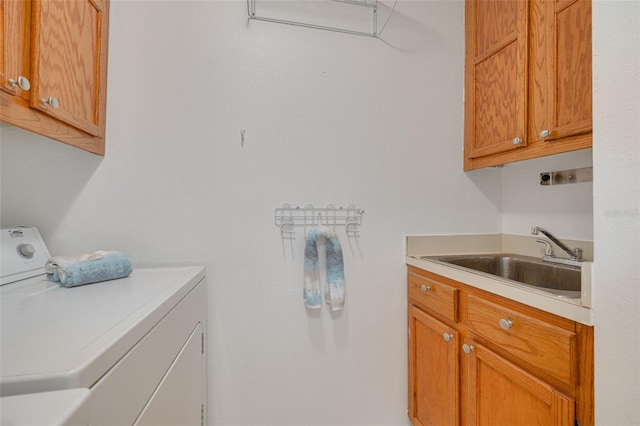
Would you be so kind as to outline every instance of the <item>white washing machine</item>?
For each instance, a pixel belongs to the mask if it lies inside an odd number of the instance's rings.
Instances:
[[[56,425],[60,424],[123,425],[202,425],[206,423],[206,280],[204,267],[134,268],[131,277],[67,289],[49,281],[33,259],[48,258],[48,253],[35,227],[2,229],[2,286],[0,290],[0,377],[0,412],[2,425]],[[11,266],[22,262],[21,272]]]

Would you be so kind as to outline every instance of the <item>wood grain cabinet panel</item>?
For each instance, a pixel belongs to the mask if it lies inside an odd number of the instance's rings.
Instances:
[[[593,426],[593,327],[586,326],[447,278],[410,266],[408,274],[408,375],[409,418],[414,426],[483,425],[489,426],[516,425],[573,425],[576,420],[583,426]],[[457,308],[456,316],[442,314],[450,311],[437,303],[429,305],[428,294],[424,300],[419,290],[421,285],[430,284],[445,285]]]
[[[466,323],[472,331],[498,344],[500,348],[527,363],[548,379],[557,380],[572,387],[576,386],[576,348],[577,342],[576,333],[553,325],[546,322],[522,313],[484,300],[475,296],[468,296]]]
[[[591,0],[466,0],[465,134],[465,170],[480,168],[591,147],[592,143],[592,101]]]
[[[413,302],[421,307],[452,321],[457,321],[458,305],[458,289],[446,284],[440,280],[428,278],[415,274],[410,274],[408,280],[408,293],[409,297]]]
[[[0,50],[0,90],[12,95],[28,99],[29,75],[28,49],[30,37],[28,22],[30,7],[30,2],[23,0],[0,0],[0,32],[2,36],[3,44]],[[17,83],[21,77],[27,80],[27,85],[25,90]]]
[[[30,105],[46,114],[95,136],[103,137],[104,129],[101,122],[103,115],[101,109],[101,77],[106,71],[103,67],[101,52],[101,35],[103,24],[104,5],[100,1],[87,0],[62,1],[58,0],[41,0],[34,3],[33,18],[34,38],[32,43],[34,75],[33,95],[30,101]],[[60,105],[54,108],[40,100],[55,97]]]
[[[522,0],[511,0],[507,1],[467,1],[466,20],[470,28],[467,33],[467,50],[466,54],[467,68],[466,108],[467,122],[466,155],[470,158],[475,158],[516,149],[526,144],[525,138],[526,108],[527,15],[526,2]],[[517,137],[523,142],[513,144]]]
[[[591,4],[589,0],[538,1],[532,3],[532,24],[539,30],[532,32],[532,53],[533,60],[531,65],[532,89],[530,93],[531,103],[531,127],[530,140],[551,144],[557,141],[588,138],[592,128],[592,51]]]
[[[467,376],[466,425],[497,425],[558,426],[573,426],[575,419],[575,399],[565,395],[546,383],[473,341],[469,341],[467,346],[473,349],[468,353],[463,354],[463,361],[466,365]]]
[[[459,393],[458,332],[416,308],[410,307],[409,312],[409,416],[413,424],[417,426],[459,425]]]
[[[33,0],[28,2],[19,0],[1,0],[2,35],[12,35],[3,37],[3,53],[0,57],[2,72],[0,82],[0,121],[19,127],[100,155],[104,155],[104,146],[106,115],[106,97],[109,0]],[[17,89],[7,84],[9,75],[24,75],[30,82],[30,90]]]

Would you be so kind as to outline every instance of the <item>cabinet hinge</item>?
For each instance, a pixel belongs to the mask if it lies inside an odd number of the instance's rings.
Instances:
[[[201,426],[204,426],[204,406],[205,405],[201,404]]]
[[[204,334],[205,333],[201,333],[201,353],[204,354],[205,352]]]
[[[581,426],[581,424],[578,418],[574,418],[574,426]]]

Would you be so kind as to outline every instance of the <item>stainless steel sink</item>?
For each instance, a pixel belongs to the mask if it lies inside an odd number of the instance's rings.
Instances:
[[[511,254],[479,254],[477,255],[433,256],[424,256],[422,259],[453,265],[479,273],[512,281],[516,283],[541,290],[558,297],[571,298],[581,298],[581,269],[578,267],[549,263],[533,257]]]

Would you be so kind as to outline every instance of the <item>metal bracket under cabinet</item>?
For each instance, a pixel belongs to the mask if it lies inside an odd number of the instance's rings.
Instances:
[[[561,171],[549,172],[544,172],[540,173],[540,185],[546,186],[555,185],[574,183],[593,182],[593,167],[586,167],[582,168]]]

